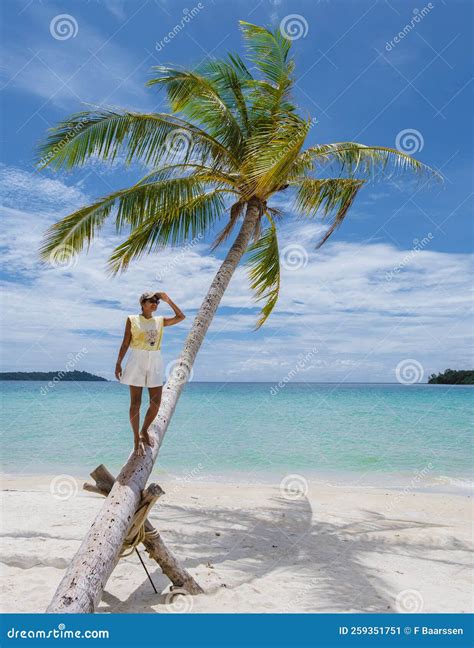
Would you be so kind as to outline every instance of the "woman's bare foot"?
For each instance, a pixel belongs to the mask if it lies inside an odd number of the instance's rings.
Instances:
[[[139,456],[144,456],[146,453],[146,451],[143,443],[140,438],[140,440],[134,446],[134,455]]]
[[[141,436],[145,444],[151,447],[155,446],[154,445],[154,441],[153,437],[149,435],[148,431],[141,434]]]

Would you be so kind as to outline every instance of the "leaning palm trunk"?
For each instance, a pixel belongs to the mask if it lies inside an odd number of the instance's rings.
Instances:
[[[247,247],[261,212],[260,202],[252,198],[248,203],[245,217],[241,229],[216,275],[187,336],[182,354],[163,390],[163,396],[159,413],[151,427],[156,442],[153,448],[143,457],[131,456],[121,471],[104,503],[60,583],[46,612],[51,613],[93,613],[101,599],[105,585],[119,559],[124,540],[130,527],[148,478],[152,470],[162,442],[188,374],[223,295]]]

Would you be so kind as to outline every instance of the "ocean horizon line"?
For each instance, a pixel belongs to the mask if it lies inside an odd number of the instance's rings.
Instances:
[[[296,381],[292,380],[283,383],[286,385],[293,384],[330,385],[389,385],[405,387],[427,386],[434,387],[471,387],[474,385],[466,384],[447,384],[425,382],[409,383],[401,383],[397,381]],[[267,384],[272,385],[281,383],[283,380],[276,380],[254,381],[217,380],[209,381],[199,381],[195,380],[187,381],[187,384]],[[121,384],[116,380],[97,375],[102,380],[95,380],[91,379],[82,381],[80,380],[64,381],[67,382],[107,382]],[[28,379],[23,380],[19,379],[0,379],[0,382],[42,382],[41,379],[34,380]],[[34,372],[24,372],[28,374]],[[46,372],[50,374],[56,372]]]

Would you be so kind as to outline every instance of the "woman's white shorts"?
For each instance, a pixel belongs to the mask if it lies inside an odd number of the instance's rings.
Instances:
[[[157,350],[151,351],[133,348],[129,350],[130,354],[122,374],[120,382],[128,385],[144,387],[158,387],[163,385],[163,378],[164,372],[161,351]]]

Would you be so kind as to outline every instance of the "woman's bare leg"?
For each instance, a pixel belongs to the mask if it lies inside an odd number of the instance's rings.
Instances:
[[[148,428],[156,417],[158,413],[161,402],[162,392],[163,386],[158,387],[149,388],[149,406],[142,426],[141,435],[145,443],[151,447],[155,444],[153,438],[148,435]]]
[[[140,455],[144,455],[145,451],[140,439],[139,426],[140,409],[142,396],[143,387],[130,386],[130,404],[129,415],[134,437],[134,453]]]

